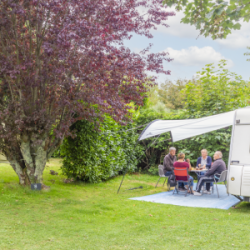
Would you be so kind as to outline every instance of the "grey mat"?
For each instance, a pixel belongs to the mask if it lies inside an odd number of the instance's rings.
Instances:
[[[208,194],[204,194],[201,196],[196,196],[188,194],[185,198],[184,194],[173,194],[173,191],[165,192],[160,193],[141,197],[130,198],[130,199],[135,200],[139,200],[158,203],[169,204],[181,206],[192,207],[214,208],[223,209],[228,209],[233,206],[240,202],[239,201],[236,197],[235,197],[231,195],[228,196],[226,189],[224,185],[218,185],[219,192],[220,198],[218,198],[217,193],[215,187],[214,193],[210,195]]]

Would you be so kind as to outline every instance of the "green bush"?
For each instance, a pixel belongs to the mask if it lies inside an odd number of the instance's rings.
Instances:
[[[148,173],[152,175],[159,175],[158,169],[158,165],[154,165],[152,166],[148,169]]]
[[[68,177],[90,182],[99,182],[115,176],[122,172],[128,167],[128,171],[132,172],[137,168],[138,160],[143,153],[142,148],[139,144],[135,145],[139,135],[132,130],[127,132],[123,131],[132,127],[132,124],[123,127],[117,123],[110,117],[106,116],[99,129],[99,132],[94,126],[94,124],[87,121],[79,121],[74,124],[71,129],[76,131],[76,138],[66,138],[61,148],[61,154],[63,157],[63,165],[62,170]]]
[[[60,147],[56,150],[55,150],[51,157],[54,158],[61,158],[62,157],[61,154],[61,147]]]
[[[225,60],[221,60],[217,67],[220,70],[215,70],[215,66],[212,64],[208,64],[203,68],[201,72],[197,72],[198,81],[186,83],[186,87],[181,91],[185,97],[185,103],[184,107],[187,111],[191,119],[192,118],[196,118],[213,115],[221,113],[230,111],[239,108],[247,106],[249,102],[249,95],[250,93],[249,82],[243,80],[242,77],[226,69],[227,64]]]

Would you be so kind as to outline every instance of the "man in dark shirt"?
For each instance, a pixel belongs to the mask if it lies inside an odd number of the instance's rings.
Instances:
[[[207,171],[205,175],[200,178],[197,184],[197,192],[194,192],[194,195],[201,195],[200,191],[205,182],[207,182],[206,185],[206,191],[203,192],[206,193],[210,194],[210,182],[208,181],[213,181],[214,179],[214,175],[216,179],[216,175],[216,174],[220,174],[224,171],[226,170],[226,165],[224,161],[222,159],[223,154],[219,151],[216,151],[213,157],[214,158],[214,162],[210,169]],[[218,179],[219,177],[219,176],[217,177]]]
[[[163,164],[164,168],[164,172],[165,176],[169,176],[172,173],[173,167],[174,162],[176,162],[176,155],[175,157],[176,152],[176,148],[172,147],[171,146],[169,150],[169,154],[167,154],[164,158]]]

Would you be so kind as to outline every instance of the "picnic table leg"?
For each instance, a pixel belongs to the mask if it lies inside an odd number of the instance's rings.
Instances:
[[[196,189],[197,191],[197,187],[199,180],[199,175],[200,177],[199,173],[195,172],[196,176],[197,176],[197,180]]]

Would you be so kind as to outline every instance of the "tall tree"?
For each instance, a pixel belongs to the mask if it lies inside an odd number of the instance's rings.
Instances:
[[[169,60],[166,53],[152,54],[146,48],[141,54],[133,53],[127,48],[123,46],[123,39],[130,39],[133,33],[152,38],[151,30],[156,29],[156,25],[166,25],[167,17],[175,15],[162,9],[161,1],[157,0],[142,1],[138,0],[36,0],[0,0],[0,7],[0,142],[0,150],[7,158],[19,178],[19,182],[23,185],[42,181],[43,171],[47,160],[62,141],[65,136],[72,135],[68,128],[77,120],[82,119],[90,120],[107,112],[117,121],[121,122],[125,120],[130,101],[135,101],[138,105],[142,104],[143,95],[146,91],[144,84],[147,78],[146,71],[169,74],[162,66],[163,60]]]
[[[233,72],[230,72],[227,68],[227,64],[226,60],[221,60],[216,67],[214,64],[208,64],[200,71],[196,73],[197,77],[196,82],[191,81],[187,83],[185,87],[182,91],[185,98],[185,108],[189,116],[193,118],[202,117],[213,115],[234,110],[238,108],[245,107],[249,105],[250,83],[249,81],[244,81],[241,76]]]
[[[206,37],[211,35],[212,39],[222,38],[226,38],[227,35],[231,33],[231,30],[236,29],[240,29],[241,25],[238,21],[242,20],[249,23],[250,17],[250,7],[249,0],[232,0],[228,1],[222,0],[189,0],[164,0],[163,3],[168,5],[169,7],[176,6],[176,10],[180,10],[184,9],[185,16],[182,20],[183,23],[194,25],[196,29],[200,30],[200,34]]]
[[[182,92],[180,91],[182,90],[186,87],[185,86],[189,81],[185,79],[178,79],[174,84],[171,80],[166,80],[165,83],[161,84],[161,85],[158,91],[160,99],[166,106],[167,108],[176,110],[178,109],[182,109],[184,106],[184,96]]]

